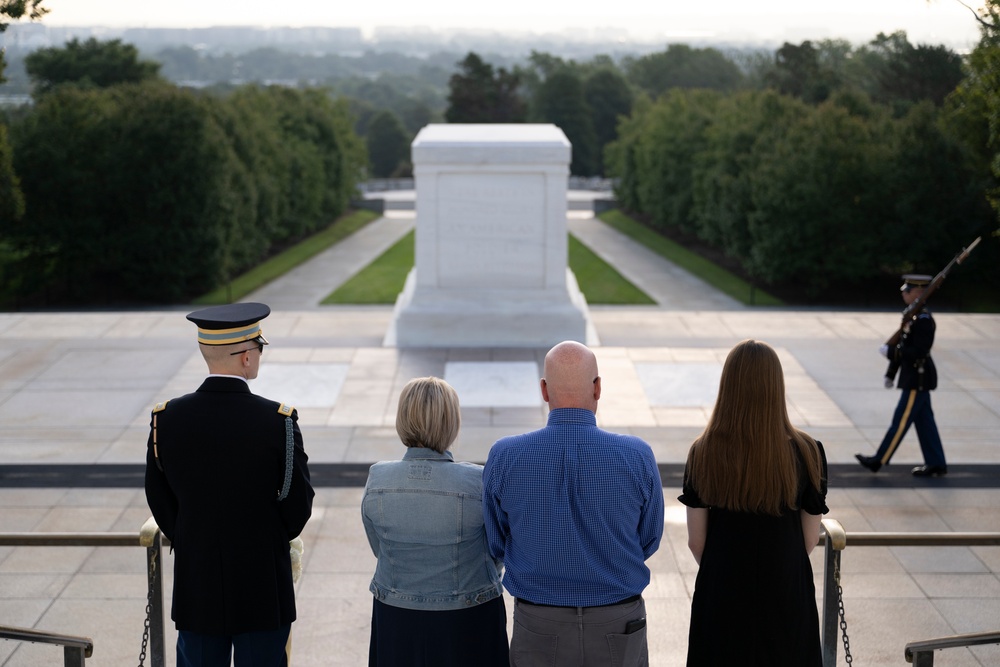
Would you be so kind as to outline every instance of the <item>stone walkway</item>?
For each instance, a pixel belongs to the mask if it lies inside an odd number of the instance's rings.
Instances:
[[[600,224],[574,214],[570,230],[658,301],[656,307],[593,307],[604,393],[598,417],[603,426],[645,437],[661,463],[679,466],[710,412],[721,361],[733,343],[749,336],[769,341],[783,356],[792,420],[823,441],[841,482],[829,492],[830,515],[851,531],[1000,531],[1000,490],[995,483],[960,489],[963,471],[1000,463],[1000,316],[940,313],[935,354],[942,382],[933,399],[953,476],[918,483],[907,472],[921,458],[914,434],[907,436],[891,466],[875,477],[853,465],[853,453],[875,451],[898,395],[881,387],[882,364],[876,348],[898,323],[898,314],[752,309],[732,302]],[[320,307],[316,304],[351,271],[335,272],[345,261],[359,269],[412,226],[412,213],[394,213],[256,295],[275,309],[263,326],[270,340],[255,391],[298,406],[310,461],[318,465],[365,464],[403,454],[392,425],[397,394],[410,377],[434,373],[457,385],[463,405],[463,429],[454,451],[457,459],[482,461],[496,437],[539,427],[545,418],[536,383],[543,349],[393,349],[380,346],[392,314],[389,307]],[[198,386],[204,371],[182,308],[151,313],[0,313],[0,470],[15,465],[142,464],[150,405]],[[844,553],[843,584],[852,651],[858,665],[900,665],[905,642],[953,633],[1000,630],[1000,547],[850,547]],[[91,636],[96,650],[88,665],[115,666],[137,662],[145,599],[144,562],[140,548],[0,548],[0,623]],[[375,565],[360,524],[360,487],[319,489],[313,518],[305,531],[305,572],[299,584],[299,618],[294,627],[294,665],[365,665],[371,600],[367,585]],[[137,531],[148,515],[141,488],[21,488],[0,486],[0,531]],[[653,666],[683,665],[691,590],[697,568],[686,548],[684,513],[673,484],[664,489],[668,504],[665,540],[650,562],[654,579],[646,592]],[[61,660],[53,647],[0,641],[0,667],[48,665]],[[936,665],[1000,665],[1000,647],[989,646],[940,653]],[[818,582],[823,572],[818,549],[812,559]],[[170,665],[175,634],[168,630]]]

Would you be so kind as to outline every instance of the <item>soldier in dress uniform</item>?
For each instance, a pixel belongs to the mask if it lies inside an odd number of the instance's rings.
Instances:
[[[172,617],[178,630],[177,667],[227,667],[231,664],[282,667],[287,665],[286,645],[296,613],[289,544],[301,532],[310,516],[314,496],[295,408],[252,394],[248,381],[256,377],[265,344],[260,323],[271,311],[264,303],[241,303],[202,309],[186,316],[197,325],[199,347],[210,372],[196,392],[158,404],[153,410],[147,449],[145,488],[148,504],[163,534],[171,541],[174,558]]]
[[[940,476],[947,474],[947,466],[942,444],[932,409],[930,392],[937,387],[937,375],[935,366],[930,354],[934,339],[936,326],[930,312],[923,308],[913,312],[910,320],[904,327],[899,343],[893,349],[883,344],[881,352],[888,357],[892,365],[898,365],[899,377],[897,386],[902,392],[890,426],[874,457],[856,453],[856,458],[861,465],[873,472],[888,464],[911,424],[915,425],[925,464],[912,468],[911,473],[918,477]],[[905,274],[901,288],[902,297],[907,307],[922,296],[925,288],[930,284],[933,276],[918,274]],[[886,376],[886,388],[892,388],[892,373]]]

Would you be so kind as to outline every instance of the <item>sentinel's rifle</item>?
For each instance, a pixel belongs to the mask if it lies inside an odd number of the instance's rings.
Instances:
[[[961,264],[981,241],[981,237],[977,237],[968,247],[964,248],[950,261],[948,265],[933,278],[929,285],[924,288],[923,293],[905,308],[902,314],[902,321],[900,327],[887,339],[885,346],[891,351],[898,345],[906,327],[920,312],[925,306],[928,299],[938,288],[956,264]],[[891,381],[895,378],[900,362],[890,353],[890,361],[885,375],[887,387],[891,387]]]

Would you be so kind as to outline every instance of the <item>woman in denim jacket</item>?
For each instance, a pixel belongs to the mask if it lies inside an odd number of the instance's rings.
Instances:
[[[502,563],[493,560],[487,551],[482,510],[482,465],[456,463],[448,450],[458,435],[461,419],[456,391],[442,379],[429,377],[411,380],[402,390],[397,409],[396,430],[407,450],[402,460],[381,462],[371,466],[362,504],[362,519],[377,565],[369,590],[374,594],[369,660],[369,666],[462,667],[473,665],[505,667],[509,664],[505,609],[500,585]]]

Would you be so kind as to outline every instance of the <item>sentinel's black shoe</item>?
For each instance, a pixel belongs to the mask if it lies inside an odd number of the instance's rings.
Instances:
[[[872,472],[876,473],[880,470],[882,463],[874,457],[865,456],[861,454],[856,454],[855,457],[860,464]]]
[[[915,467],[911,470],[911,474],[916,477],[930,477],[943,476],[947,474],[947,466],[935,466],[923,465]]]

